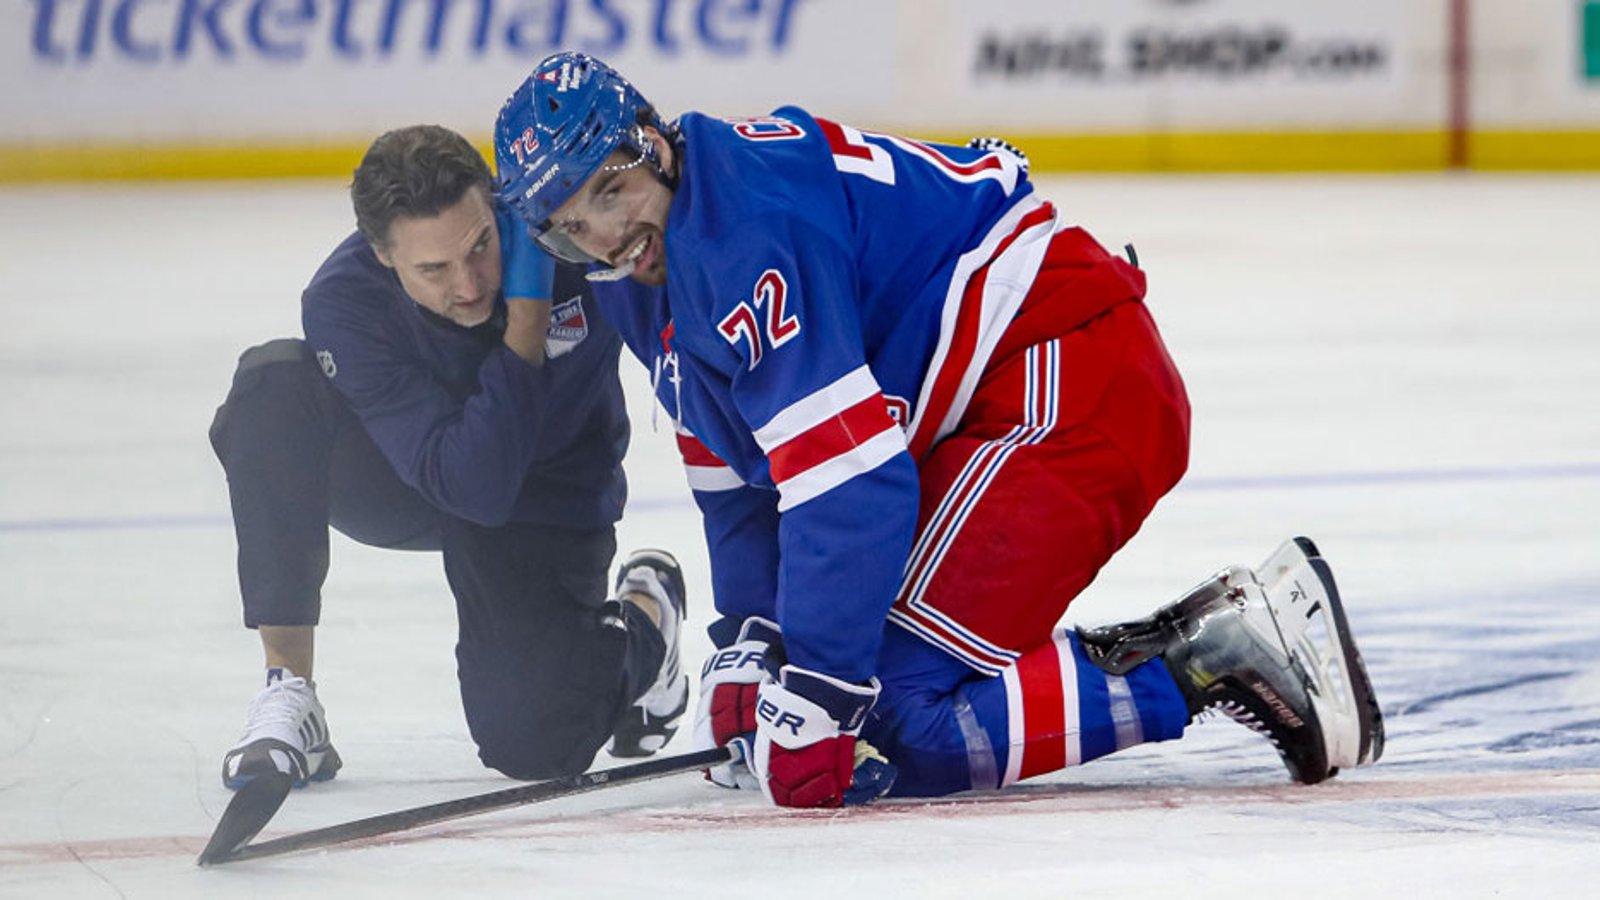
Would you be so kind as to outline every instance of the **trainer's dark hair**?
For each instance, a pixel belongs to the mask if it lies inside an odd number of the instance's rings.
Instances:
[[[370,146],[354,173],[350,191],[358,228],[374,246],[388,247],[392,223],[399,217],[426,217],[436,215],[460,201],[472,187],[481,187],[492,198],[492,173],[479,151],[459,133],[437,125],[415,125],[392,130],[379,136]]]

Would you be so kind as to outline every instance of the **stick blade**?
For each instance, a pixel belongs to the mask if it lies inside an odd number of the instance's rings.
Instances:
[[[197,864],[203,867],[227,861],[261,831],[285,801],[292,786],[291,778],[282,772],[270,772],[253,778],[239,789],[222,814],[208,843],[197,859]]]

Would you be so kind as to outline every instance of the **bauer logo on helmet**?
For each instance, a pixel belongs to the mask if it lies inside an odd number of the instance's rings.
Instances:
[[[532,184],[524,193],[524,198],[532,198],[543,188],[548,184],[555,175],[559,172],[561,167],[559,163],[555,163],[547,171],[532,183]]]

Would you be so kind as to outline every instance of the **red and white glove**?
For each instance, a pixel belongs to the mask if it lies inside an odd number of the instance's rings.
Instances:
[[[759,617],[751,617],[744,622],[735,643],[712,653],[706,660],[701,671],[700,692],[694,728],[694,749],[699,750],[723,746],[744,737],[747,748],[757,727],[755,713],[758,690],[763,681],[771,680],[764,663],[772,648],[780,644],[781,636],[777,624]],[[707,779],[724,787],[754,789],[760,787],[743,759],[706,770]]]
[[[767,797],[779,806],[804,808],[864,804],[884,795],[892,785],[896,769],[867,744],[856,739],[881,689],[876,678],[866,685],[853,684],[791,665],[784,665],[776,681],[768,680],[759,687],[756,713],[757,725],[750,765]]]

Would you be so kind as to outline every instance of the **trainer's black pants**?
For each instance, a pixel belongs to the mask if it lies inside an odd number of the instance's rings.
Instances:
[[[515,779],[546,779],[584,771],[610,735],[617,718],[648,688],[660,666],[665,648],[659,632],[636,606],[621,603],[626,629],[604,624],[601,608],[609,595],[607,572],[616,548],[614,529],[579,530],[528,524],[483,527],[444,513],[401,482],[300,340],[283,339],[249,349],[242,355],[229,395],[214,418],[209,437],[227,475],[238,545],[238,568],[246,625],[316,625],[320,619],[321,589],[329,568],[329,525],[356,541],[381,548],[442,551],[445,574],[456,600],[458,619],[458,676],[466,719],[483,763]]]

